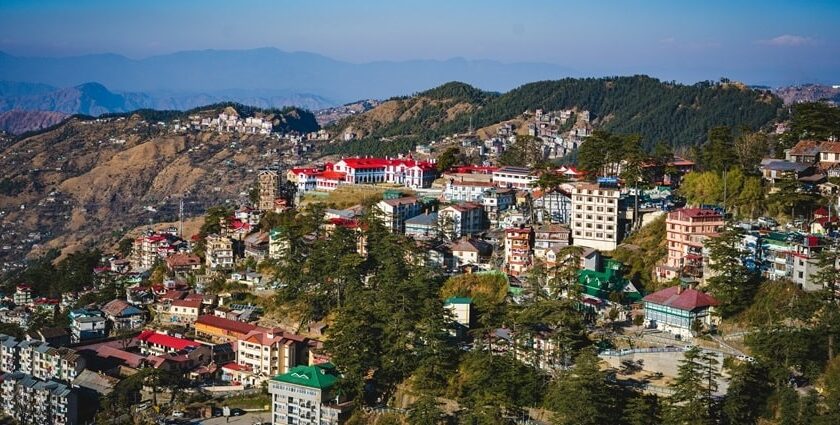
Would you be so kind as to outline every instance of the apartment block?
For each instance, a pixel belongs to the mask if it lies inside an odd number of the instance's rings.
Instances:
[[[574,184],[572,194],[572,214],[571,221],[573,245],[587,247],[606,251],[614,250],[623,237],[623,228],[622,209],[620,190],[614,182],[594,183],[583,182]]]
[[[682,208],[669,213],[666,219],[666,236],[668,255],[664,263],[657,266],[655,273],[659,280],[669,280],[681,276],[699,278],[703,276],[703,246],[705,240],[716,235],[724,225],[724,217],[718,210],[699,208]]]

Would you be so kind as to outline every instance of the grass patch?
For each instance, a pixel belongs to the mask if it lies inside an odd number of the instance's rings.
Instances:
[[[243,395],[226,398],[220,401],[220,405],[233,408],[250,409],[260,409],[270,407],[271,397],[269,394],[260,393],[260,394]]]
[[[335,208],[347,208],[355,205],[364,204],[369,205],[377,202],[383,198],[383,193],[387,190],[399,189],[404,195],[412,195],[415,193],[402,186],[381,184],[374,186],[349,185],[341,186],[332,191],[327,193],[319,192],[312,192],[306,193],[302,201],[302,207],[312,203],[323,203],[331,206]]]

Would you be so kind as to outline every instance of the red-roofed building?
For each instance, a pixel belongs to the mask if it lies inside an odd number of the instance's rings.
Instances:
[[[237,363],[251,370],[257,377],[257,381],[262,381],[282,373],[286,373],[290,369],[300,363],[306,363],[307,358],[306,351],[308,346],[307,339],[294,334],[287,333],[280,329],[255,328],[237,343]]]
[[[196,348],[202,344],[195,341],[176,337],[160,333],[153,330],[143,330],[137,337],[142,355],[163,355],[169,353],[175,353],[184,350]]]
[[[410,157],[404,158],[345,158],[335,163],[332,168],[334,171],[345,173],[345,182],[351,184],[368,184],[385,183],[396,184],[414,188],[430,187],[437,175],[436,165],[432,162],[415,160]]]
[[[197,337],[201,339],[216,342],[216,341],[231,342],[244,338],[249,333],[257,328],[256,326],[248,323],[211,315],[202,315],[195,321],[194,325]]]
[[[712,325],[712,309],[719,304],[715,298],[707,294],[692,288],[681,285],[667,288],[651,294],[643,298],[645,323],[647,327],[659,329],[678,335],[683,338],[691,338],[698,323],[707,328]]]
[[[664,263],[657,266],[655,272],[657,277],[661,280],[670,280],[676,277],[694,277],[699,278],[703,276],[703,270],[702,251],[705,240],[716,235],[724,225],[723,215],[718,210],[698,208],[681,208],[669,213],[666,219],[666,235],[668,255]]]

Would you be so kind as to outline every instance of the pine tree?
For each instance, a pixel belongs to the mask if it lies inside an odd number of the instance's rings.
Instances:
[[[767,400],[773,390],[769,384],[769,377],[766,369],[754,363],[747,363],[742,365],[738,365],[733,371],[729,387],[723,402],[722,413],[724,424],[741,425],[755,424],[766,408]]]
[[[705,425],[714,423],[713,401],[710,396],[713,390],[707,384],[710,374],[708,360],[698,348],[694,347],[684,353],[684,358],[680,363],[677,376],[670,386],[674,392],[669,399],[664,418],[667,425]]]
[[[710,266],[714,274],[707,282],[709,290],[721,303],[717,309],[722,317],[729,317],[742,311],[750,305],[760,282],[756,275],[743,264],[744,252],[740,249],[741,231],[735,228],[727,228],[716,237],[707,241],[705,245],[709,250]]]
[[[628,402],[624,410],[623,416],[628,425],[658,425],[662,422],[659,399],[655,396],[640,394],[635,394]]]

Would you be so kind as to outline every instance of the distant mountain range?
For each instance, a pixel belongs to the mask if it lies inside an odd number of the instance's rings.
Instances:
[[[774,90],[775,94],[779,96],[783,100],[785,104],[791,104],[805,102],[828,101],[840,103],[840,87],[814,84],[804,84],[792,86],[781,87]]]
[[[557,65],[538,63],[506,63],[484,60],[449,59],[444,61],[432,60],[419,60],[396,62],[385,61],[356,64],[337,60],[316,54],[303,52],[287,52],[272,48],[247,50],[216,50],[186,51],[136,60],[113,54],[104,54],[53,58],[19,57],[0,52],[0,80],[34,82],[32,89],[45,89],[39,86],[73,87],[90,82],[97,82],[115,91],[125,93],[142,93],[161,103],[158,108],[170,107],[183,109],[185,104],[195,105],[188,96],[208,95],[214,98],[199,103],[227,100],[243,103],[278,102],[281,98],[287,106],[293,101],[314,103],[296,105],[307,107],[333,106],[362,99],[383,98],[409,94],[453,80],[462,81],[490,91],[506,91],[526,82],[570,76],[573,72]],[[285,106],[265,103],[254,106]],[[250,96],[255,102],[246,102]]]

